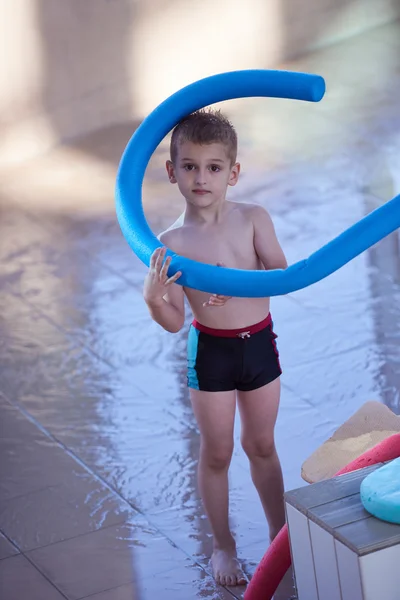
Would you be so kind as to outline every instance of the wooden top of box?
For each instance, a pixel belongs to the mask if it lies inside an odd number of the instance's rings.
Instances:
[[[387,523],[372,516],[364,509],[360,497],[360,484],[367,475],[383,465],[379,464],[347,474],[329,479],[294,490],[285,493],[285,501],[330,533],[334,537],[360,556],[400,543],[400,525]]]

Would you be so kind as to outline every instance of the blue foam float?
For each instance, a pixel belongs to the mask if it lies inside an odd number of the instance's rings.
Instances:
[[[394,460],[371,473],[362,481],[360,490],[361,500],[364,507],[370,514],[382,520],[393,523],[400,524],[400,457]]]
[[[133,251],[148,267],[151,255],[157,247],[162,245],[150,229],[144,215],[141,192],[146,167],[155,149],[172,128],[187,114],[211,104],[224,100],[246,97],[268,97],[285,98],[316,102],[321,100],[325,92],[325,82],[321,76],[296,72],[264,70],[246,70],[224,73],[205,78],[183,88],[161,103],[141,124],[129,141],[120,161],[116,184],[116,213],[122,232]],[[326,277],[392,232],[400,226],[400,195],[357,223],[307,258],[290,266],[285,270],[261,271],[251,271],[227,268],[221,269],[216,266],[197,262],[168,251],[172,258],[168,274],[170,276],[180,270],[182,274],[177,283],[206,292],[241,297],[262,297],[282,295],[304,288]]]

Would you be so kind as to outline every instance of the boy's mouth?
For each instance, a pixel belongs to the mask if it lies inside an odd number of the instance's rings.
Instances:
[[[208,190],[199,189],[195,189],[191,191],[193,191],[193,193],[200,195],[204,195],[210,193]]]

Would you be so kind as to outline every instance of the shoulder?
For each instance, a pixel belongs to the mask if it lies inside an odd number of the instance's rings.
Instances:
[[[255,226],[260,221],[265,224],[267,222],[272,222],[271,218],[267,210],[262,206],[258,204],[250,203],[238,203],[237,205],[243,216],[247,219],[251,219]]]
[[[177,221],[166,230],[161,233],[157,236],[161,243],[169,248],[174,252],[178,252],[182,245],[183,237],[183,224],[179,218]]]
[[[175,241],[179,239],[181,233],[178,228],[173,228],[175,229],[170,228],[162,232],[157,236],[160,241],[164,244],[167,244]]]

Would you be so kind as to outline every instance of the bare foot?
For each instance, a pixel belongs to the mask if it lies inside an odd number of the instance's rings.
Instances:
[[[216,549],[213,553],[210,562],[214,578],[217,584],[231,586],[244,585],[248,583],[248,579],[243,572],[237,557],[235,549],[229,550]]]

